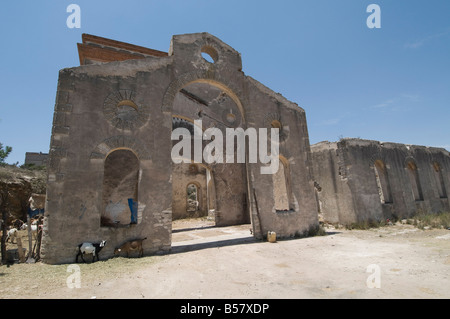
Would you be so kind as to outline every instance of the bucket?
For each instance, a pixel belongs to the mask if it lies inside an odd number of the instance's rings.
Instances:
[[[275,243],[276,241],[276,233],[272,231],[269,231],[267,237],[269,242],[271,243]]]

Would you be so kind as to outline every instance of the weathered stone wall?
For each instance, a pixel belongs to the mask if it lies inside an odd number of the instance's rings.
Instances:
[[[317,210],[314,194],[309,140],[304,110],[244,74],[239,53],[218,39],[206,33],[173,36],[168,57],[149,57],[144,59],[85,66],[60,70],[53,124],[48,172],[47,202],[41,255],[44,262],[53,263],[74,262],[77,244],[87,241],[107,240],[107,244],[101,253],[101,258],[111,258],[115,247],[130,239],[145,237],[144,255],[168,251],[171,246],[171,225],[174,200],[173,192],[187,186],[176,175],[171,159],[173,116],[191,122],[202,119],[202,130],[216,126],[223,132],[228,128],[280,128],[280,159],[283,164],[289,210],[277,212],[274,195],[274,180],[271,175],[261,175],[261,163],[199,163],[206,168],[207,209],[213,210],[217,225],[230,225],[252,221],[255,237],[262,238],[270,231],[275,231],[279,237],[303,235],[318,227]],[[116,150],[126,150],[133,153],[138,160],[138,176],[137,181],[138,223],[127,225],[122,218],[119,227],[101,227],[101,217],[104,212],[106,158]],[[207,52],[215,61],[211,63],[203,59],[201,52]],[[124,201],[117,192],[113,200]],[[123,192],[126,198],[135,194]]]
[[[311,146],[314,166],[315,179],[321,189],[317,191],[321,211],[325,220],[333,223],[350,224],[372,220],[379,221],[389,218],[407,218],[418,212],[431,213],[450,210],[450,205],[448,197],[448,190],[450,186],[450,157],[448,152],[444,149],[421,146],[399,144],[357,139],[344,139],[337,143],[323,142]]]
[[[346,176],[342,174],[341,168],[343,168],[338,152],[337,143],[322,142],[311,146],[313,167],[314,171],[314,178],[317,184],[315,189],[318,202],[319,210],[327,221],[331,223],[338,223],[347,224],[353,222],[356,218],[353,206],[352,192],[348,185]]]
[[[318,227],[317,207],[314,195],[311,155],[305,112],[297,105],[287,100],[279,94],[273,92],[250,77],[247,88],[253,106],[247,115],[249,126],[271,128],[275,126],[280,126],[280,141],[279,145],[280,165],[284,165],[289,202],[289,211],[277,210],[276,199],[274,195],[274,176],[260,174],[261,163],[250,165],[250,178],[253,183],[253,188],[251,192],[251,198],[254,210],[258,215],[261,222],[261,233],[266,236],[268,231],[275,231],[279,237],[305,236],[312,228]]]
[[[31,152],[26,152],[25,155],[25,159],[24,164],[26,165],[45,166],[47,162],[48,156],[48,154],[40,152],[41,153]]]
[[[78,244],[86,241],[91,242],[108,241],[101,254],[101,258],[111,257],[115,247],[128,240],[144,237],[148,238],[144,243],[144,249],[146,254],[169,250],[171,245],[171,186],[171,168],[166,154],[170,154],[171,115],[161,112],[156,101],[162,101],[164,91],[155,89],[164,83],[169,84],[171,79],[165,66],[149,72],[135,73],[133,77],[126,76],[138,61],[128,61],[124,64],[115,62],[100,66],[84,66],[60,71],[54,117],[48,169],[47,202],[44,223],[44,233],[41,254],[43,261],[50,263],[74,262]],[[103,189],[105,161],[110,152],[124,149],[129,150],[136,154],[139,161],[139,176],[138,205],[142,218],[138,224],[125,227],[101,227],[101,219],[103,204]],[[129,122],[119,121],[118,115],[111,111],[111,106],[126,100],[132,100],[138,107],[139,113],[137,117]],[[142,69],[147,65],[152,65],[151,61],[140,61]]]

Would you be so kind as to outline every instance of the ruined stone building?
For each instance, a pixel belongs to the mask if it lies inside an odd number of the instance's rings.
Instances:
[[[114,248],[129,240],[146,237],[143,250],[146,255],[168,252],[171,248],[172,221],[179,218],[207,216],[218,226],[250,223],[255,238],[263,238],[272,230],[280,238],[306,235],[319,228],[318,213],[328,222],[346,224],[385,220],[389,218],[406,218],[420,212],[430,213],[450,210],[450,155],[445,149],[354,139],[343,139],[337,143],[323,142],[310,146],[305,111],[244,73],[240,53],[208,33],[173,35],[168,53],[86,34],[78,46],[80,66],[61,70],[59,75],[48,164],[47,196],[41,257],[47,263],[73,263],[78,243],[106,240],[108,244],[102,251],[102,258],[112,257]],[[250,160],[249,144],[263,145],[260,135],[257,142],[246,136],[242,161],[210,161],[195,156],[195,144],[206,150],[207,141],[195,138],[197,131],[203,137],[212,128],[217,128],[224,137],[228,129],[275,128],[279,130],[279,169],[273,174],[262,174],[261,169],[270,165]],[[171,154],[177,142],[171,136],[180,129],[189,133],[190,152]],[[231,156],[239,157],[239,146],[231,149]]]
[[[27,152],[26,151],[24,164],[27,165],[44,166],[47,164],[48,156],[50,154],[39,152],[40,153],[34,152]]]
[[[83,242],[108,241],[101,258],[113,257],[113,249],[128,240],[147,237],[143,252],[147,255],[171,250],[172,219],[193,216],[209,216],[218,226],[251,223],[254,236],[261,239],[270,231],[276,232],[278,237],[302,236],[318,228],[317,203],[315,197],[311,156],[305,111],[301,108],[242,72],[241,54],[209,33],[173,35],[168,53],[85,34],[78,48],[81,66],[61,70],[59,74],[48,165],[47,197],[41,258],[48,263],[74,263],[77,245]],[[245,161],[228,163],[187,160],[180,164],[174,164],[171,152],[175,142],[170,139],[173,130],[184,127],[188,132],[202,131],[215,127],[225,134],[226,128],[275,128],[279,129],[279,170],[274,174],[261,174],[261,168],[269,164],[249,161],[249,142],[245,144]]]
[[[378,222],[388,219],[396,219],[407,218],[419,213],[433,213],[450,211],[450,203],[448,195],[450,188],[450,159],[449,152],[444,149],[421,146],[392,143],[384,143],[376,141],[357,139],[343,139],[338,142],[322,142],[311,146],[316,185],[315,189],[319,210],[325,221],[332,223],[340,223],[345,225],[358,224],[371,221]]]

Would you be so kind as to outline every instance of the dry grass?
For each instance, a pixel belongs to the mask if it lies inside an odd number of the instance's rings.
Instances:
[[[412,224],[416,226],[420,229],[424,229],[425,227],[434,228],[443,228],[447,229],[450,228],[450,212],[443,212],[439,213],[433,214],[428,214],[420,213],[413,217],[412,220]]]
[[[272,296],[279,298],[331,297],[336,298],[418,297],[427,295],[419,290],[423,287],[439,294],[435,296],[447,298],[448,292],[443,284],[448,276],[449,252],[448,231],[444,229],[419,231],[411,225],[397,223],[390,227],[384,227],[368,231],[352,231],[342,230],[321,238],[313,237],[300,240],[280,241],[276,244],[257,242],[247,245],[233,245],[210,249],[202,249],[176,254],[129,259],[121,257],[88,264],[79,264],[82,288],[78,289],[68,289],[67,280],[72,273],[67,271],[70,265],[24,264],[15,264],[9,267],[0,266],[0,298],[90,298],[94,296],[98,298],[202,298],[244,298],[265,298]],[[362,270],[375,260],[389,270],[384,276],[383,289],[366,290],[366,277],[361,277]],[[200,222],[193,220],[173,223],[181,229],[195,228]],[[335,290],[322,288],[330,286],[330,282],[336,282]],[[363,288],[355,290],[355,282],[360,282]],[[259,265],[258,272],[253,271],[255,263]],[[302,282],[294,279],[301,274]],[[213,230],[208,228],[202,230],[208,233]]]
[[[49,265],[41,262],[33,263],[19,263],[17,259],[13,265],[0,265],[0,298],[32,298],[39,293],[42,294],[42,289],[46,291],[50,291],[63,288],[67,286],[67,278],[73,273],[68,271],[69,264],[59,265]],[[88,263],[78,263],[83,284],[86,283],[98,284],[104,281],[123,277],[132,272],[145,267],[145,266],[164,259],[164,256],[150,256],[152,257],[132,258],[116,257],[103,261],[101,260],[94,263],[90,262],[90,256],[86,258]],[[22,230],[18,232],[22,240],[22,245],[28,255],[28,236],[26,230]],[[16,250],[18,245],[7,242],[7,250]]]
[[[427,214],[422,212],[418,212],[417,214],[410,218],[406,219],[406,223],[415,226],[420,229],[431,228],[435,228],[439,229],[441,228],[450,229],[450,212],[430,213]],[[360,230],[364,230],[376,228],[383,227],[387,225],[386,221],[365,221],[357,223],[353,223],[349,225],[345,226],[345,228],[350,230],[355,229]],[[392,220],[391,222],[395,223],[400,221]]]
[[[34,298],[37,296],[42,296],[45,292],[49,292],[67,287],[67,279],[73,273],[69,268],[70,264],[58,265],[50,265],[39,262],[28,264],[16,264],[9,266],[0,266],[0,298]],[[129,274],[134,272],[156,262],[164,260],[165,256],[150,256],[152,257],[132,258],[116,257],[108,260],[85,264],[81,263],[75,264],[80,267],[80,277],[83,285],[99,285],[103,282],[125,277]],[[71,296],[70,295],[60,297],[66,298]]]

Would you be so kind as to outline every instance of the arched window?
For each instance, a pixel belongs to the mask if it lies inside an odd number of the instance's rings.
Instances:
[[[101,216],[101,226],[115,227],[137,223],[138,221],[137,211],[138,193],[139,167],[139,160],[132,151],[124,149],[119,149],[110,153],[105,160],[104,167],[103,190],[103,210]]]
[[[280,121],[278,120],[273,120],[271,123],[271,128],[278,128],[280,131],[282,128],[282,126]]]
[[[440,163],[435,162],[433,163],[433,167],[435,178],[436,184],[438,191],[439,197],[442,198],[447,198],[447,195],[444,181],[443,176],[442,170],[439,164]]]
[[[418,172],[417,166],[413,160],[409,160],[406,164],[406,167],[412,190],[413,196],[416,202],[417,201],[423,201],[423,197],[422,190],[419,177]]]
[[[383,161],[379,160],[376,160],[374,166],[374,171],[381,203],[385,204],[386,203],[392,203],[392,198],[391,189],[390,185],[386,166]]]

